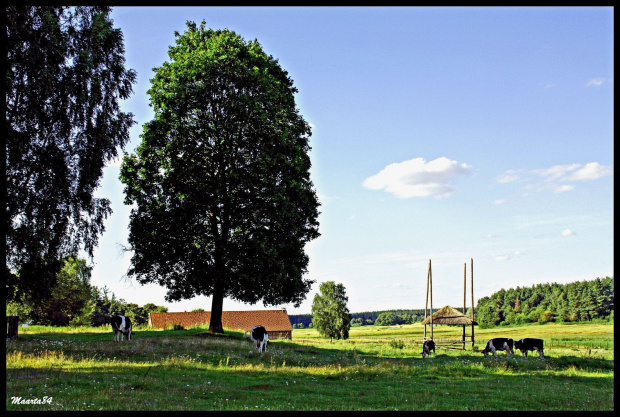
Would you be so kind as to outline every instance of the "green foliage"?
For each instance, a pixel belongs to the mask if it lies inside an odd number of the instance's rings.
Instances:
[[[130,97],[137,73],[125,68],[123,38],[120,29],[113,29],[109,6],[86,7],[11,5],[6,7],[6,62],[6,116],[4,134],[6,149],[5,205],[6,259],[6,300],[36,302],[49,297],[65,258],[76,255],[82,247],[92,257],[100,235],[104,230],[104,220],[112,213],[109,200],[92,196],[99,184],[105,164],[117,156],[117,148],[123,148],[128,141],[133,115],[121,112],[117,101]],[[55,320],[62,322],[73,319],[66,313],[59,313]]]
[[[16,315],[20,317],[20,322],[31,322],[35,325],[68,326],[100,326],[108,322],[107,320],[110,316],[118,313],[123,314],[130,318],[134,326],[145,325],[148,321],[148,313],[153,312],[167,312],[167,308],[148,303],[141,307],[134,303],[128,303],[122,299],[118,299],[105,287],[101,289],[90,285],[90,279],[91,267],[86,266],[86,261],[81,259],[68,258],[65,262],[62,270],[58,273],[58,277],[49,297],[45,299],[34,302],[28,300],[24,297],[20,300],[6,303],[6,315]]]
[[[169,61],[156,68],[149,94],[155,117],[144,125],[141,142],[134,155],[124,155],[120,177],[125,187],[125,204],[136,204],[131,212],[128,243],[133,254],[128,274],[142,284],[157,283],[167,288],[166,300],[173,301],[203,295],[212,296],[210,331],[221,332],[221,313],[223,298],[228,297],[251,304],[261,301],[266,305],[292,303],[297,306],[303,301],[313,281],[304,278],[309,259],[304,250],[305,244],[318,237],[318,200],[310,178],[309,142],[310,128],[295,107],[295,88],[292,81],[274,58],[267,55],[256,40],[247,42],[233,31],[206,29],[204,20],[200,26],[188,21],[185,34],[175,33],[177,44],[169,48]]]
[[[363,319],[361,318],[352,318],[351,321],[351,326],[353,327],[362,326],[363,324]]]
[[[576,282],[567,284],[536,284],[530,288],[526,287],[499,291],[489,297],[485,297],[480,299],[476,308],[476,319],[482,328],[512,324],[519,325],[532,322],[543,324],[551,322],[563,322],[590,321],[598,319],[613,320],[614,302],[614,277],[607,277],[603,279],[597,278],[591,281]]]
[[[147,303],[142,307],[144,311],[146,314],[151,313],[155,313],[168,312],[168,308],[163,306],[158,306],[152,303]]]
[[[394,339],[389,341],[389,346],[393,348],[394,349],[400,349],[402,350],[405,346],[405,342],[402,340],[398,339]]]
[[[64,260],[64,265],[57,275],[56,282],[52,289],[49,297],[33,302],[22,300],[21,307],[17,308],[22,312],[21,317],[26,320],[33,320],[35,323],[58,326],[90,324],[89,316],[93,310],[93,306],[90,302],[90,279],[91,267],[87,266],[85,260],[72,258]]]
[[[351,325],[350,321],[351,319],[347,306],[348,298],[346,294],[344,286],[331,281],[321,283],[319,290],[320,292],[315,295],[312,306],[312,313],[313,317],[312,321],[313,327],[322,335],[330,338],[330,342],[333,339],[348,339]]]
[[[374,325],[385,326],[403,324],[404,320],[399,316],[390,311],[384,312],[379,315],[375,321]]]

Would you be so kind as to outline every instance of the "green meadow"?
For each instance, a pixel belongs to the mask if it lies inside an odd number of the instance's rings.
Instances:
[[[131,342],[115,343],[109,328],[58,328],[34,326],[19,329],[19,338],[6,341],[6,406],[7,410],[391,410],[614,410],[614,376],[613,324],[548,324],[476,330],[476,345],[467,344],[465,350],[438,347],[436,358],[422,359],[420,352],[424,328],[419,324],[386,327],[370,326],[351,328],[350,339],[330,342],[312,329],[294,329],[292,340],[272,340],[265,354],[259,354],[241,332],[228,331],[223,335],[212,336],[200,327],[184,330],[136,329]],[[507,356],[504,352],[486,359],[479,351],[491,337],[537,337],[545,340],[545,358],[541,360],[536,354]],[[461,327],[437,326],[434,330],[434,339],[460,338]]]

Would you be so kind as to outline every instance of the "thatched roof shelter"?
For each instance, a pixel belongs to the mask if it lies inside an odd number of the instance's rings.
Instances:
[[[432,323],[442,325],[477,325],[479,324],[457,310],[449,306],[445,306],[436,312],[432,314]],[[431,323],[431,317],[427,317],[422,323],[423,325],[427,325]]]

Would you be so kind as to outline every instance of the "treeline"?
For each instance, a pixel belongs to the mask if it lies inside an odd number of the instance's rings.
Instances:
[[[124,314],[131,319],[134,325],[148,324],[148,315],[152,312],[167,312],[167,308],[150,303],[140,306],[134,303],[129,303],[121,298],[117,298],[107,287],[99,288],[90,284],[91,267],[86,266],[86,260],[69,258],[64,261],[64,266],[57,275],[57,279],[50,296],[44,300],[31,300],[24,296],[18,297],[18,301],[6,303],[6,316],[20,316],[20,323],[29,323],[37,325],[66,326],[99,326],[105,323],[105,317],[118,313]]]
[[[590,321],[596,319],[613,320],[614,308],[614,277],[607,277],[603,279],[597,278],[591,281],[575,282],[567,284],[537,284],[530,287],[519,287],[506,290],[502,289],[490,296],[479,299],[475,314],[475,318],[481,327],[488,327],[515,324],[557,322],[569,322]]]
[[[351,326],[376,325],[384,325],[411,324],[416,322],[420,322],[424,320],[424,309],[400,309],[396,310],[388,310],[351,313]],[[308,328],[312,327],[312,314],[302,314],[300,315],[289,315],[290,320],[293,328]]]

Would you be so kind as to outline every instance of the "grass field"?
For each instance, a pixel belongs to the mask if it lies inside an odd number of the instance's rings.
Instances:
[[[80,328],[47,328],[36,326],[20,328],[20,338],[6,341],[6,410],[402,410],[614,410],[614,376],[613,324],[550,324],[477,330],[475,348],[467,344],[466,350],[438,349],[435,359],[422,359],[420,353],[423,328],[420,324],[386,327],[352,327],[349,340],[329,342],[311,329],[293,330],[293,340],[271,340],[267,353],[260,356],[241,332],[228,331],[223,336],[212,336],[200,328],[178,331],[136,330],[132,342],[114,343],[110,329]],[[545,358],[500,355],[486,358],[475,350],[483,348],[488,338],[499,337],[539,337],[545,339]],[[435,339],[460,337],[461,327],[438,326],[434,332]]]

